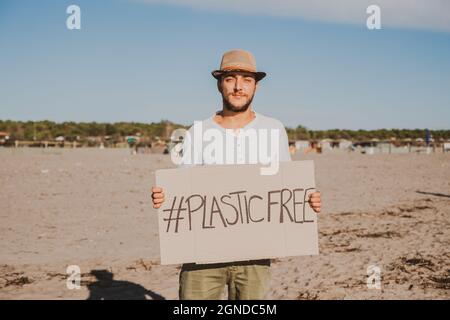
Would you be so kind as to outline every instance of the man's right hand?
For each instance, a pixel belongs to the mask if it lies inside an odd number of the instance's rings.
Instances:
[[[157,209],[160,208],[164,201],[164,196],[163,189],[158,187],[152,187],[152,194],[153,204],[153,208]]]

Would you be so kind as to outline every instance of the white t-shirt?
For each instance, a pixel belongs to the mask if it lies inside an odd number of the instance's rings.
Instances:
[[[291,161],[289,150],[288,137],[284,126],[279,120],[254,112],[255,118],[249,123],[243,127],[237,130],[224,128],[218,124],[213,120],[214,116],[201,121],[195,122],[190,128],[184,140],[182,148],[183,160],[181,164],[182,167],[197,165],[224,164],[267,164],[273,161]]]

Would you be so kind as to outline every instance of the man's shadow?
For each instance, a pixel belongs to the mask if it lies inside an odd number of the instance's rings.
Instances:
[[[119,281],[113,279],[114,274],[107,270],[91,270],[90,274],[94,275],[98,280],[87,285],[90,292],[90,294],[87,300],[145,300],[149,299],[158,300],[165,300],[164,297],[150,290],[149,290],[138,284],[127,281]]]

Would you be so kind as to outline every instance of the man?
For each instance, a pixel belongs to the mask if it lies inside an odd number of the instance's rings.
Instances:
[[[250,130],[260,133],[262,129],[275,131],[279,138],[274,149],[274,144],[267,143],[272,146],[271,152],[272,160],[279,161],[291,161],[287,135],[283,125],[278,120],[264,116],[254,111],[251,104],[260,81],[265,77],[266,73],[257,71],[255,59],[250,52],[242,50],[232,50],[225,53],[222,58],[220,69],[212,72],[213,77],[217,80],[217,87],[222,96],[223,103],[222,110],[200,123],[202,132],[211,129],[217,130],[234,141],[235,150],[225,150],[225,152],[236,151],[236,157],[228,157],[226,164],[252,163],[249,158],[255,159],[254,154],[249,154],[251,148],[245,148],[245,133]],[[232,300],[239,299],[264,299],[269,289],[270,279],[270,259],[239,261],[227,263],[201,264],[190,263],[182,266],[180,276],[179,299],[220,299],[225,286],[228,285],[228,298]],[[190,154],[189,165],[203,165],[212,163],[205,158],[204,148],[195,148],[194,143],[185,144],[182,151]],[[158,209],[164,201],[164,191],[158,187],[152,187],[153,208]],[[321,206],[320,192],[315,192],[310,195],[309,204],[316,213],[320,212]],[[195,134],[194,125],[189,131],[191,136]],[[223,159],[217,159],[216,163],[224,163]],[[190,141],[199,141],[191,137]],[[262,139],[262,135],[258,138]]]

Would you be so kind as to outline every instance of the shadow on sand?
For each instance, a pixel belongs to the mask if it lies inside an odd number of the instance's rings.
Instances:
[[[97,281],[94,282],[87,285],[90,294],[87,300],[145,300],[149,299],[158,300],[165,300],[164,297],[150,290],[149,290],[138,284],[127,281],[113,280],[114,274],[107,270],[91,270],[90,274],[96,277]]]

